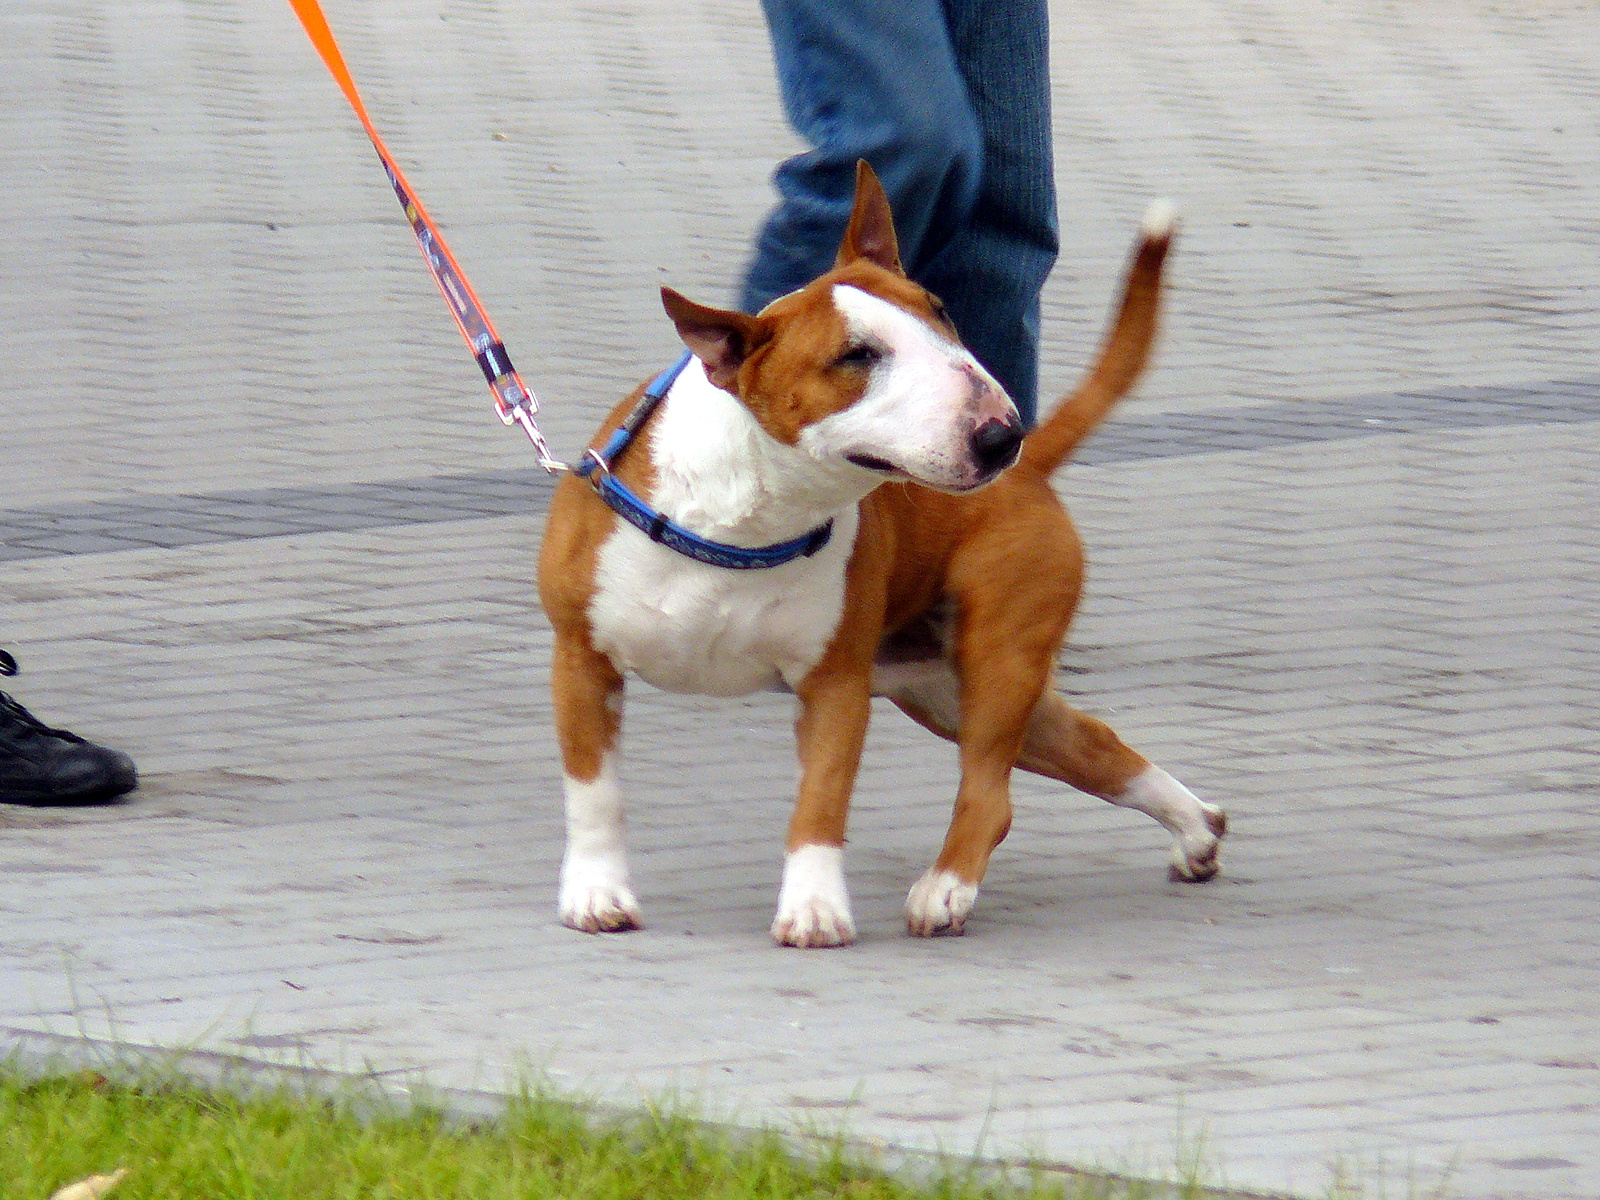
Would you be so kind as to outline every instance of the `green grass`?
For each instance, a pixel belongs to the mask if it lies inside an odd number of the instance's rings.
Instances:
[[[348,1099],[326,1100],[279,1092],[243,1097],[174,1080],[124,1085],[87,1071],[34,1081],[0,1067],[0,1200],[43,1200],[63,1185],[126,1165],[132,1175],[110,1195],[113,1200],[422,1200],[824,1200],[1096,1200],[1201,1195],[1195,1184],[1172,1189],[1086,1177],[1042,1175],[1021,1184],[1005,1184],[954,1164],[951,1172],[915,1185],[853,1160],[841,1145],[810,1157],[795,1155],[776,1134],[734,1135],[679,1114],[655,1111],[625,1122],[596,1120],[575,1106],[534,1094],[514,1099],[502,1120],[465,1124],[424,1108],[399,1110],[353,1093]]]

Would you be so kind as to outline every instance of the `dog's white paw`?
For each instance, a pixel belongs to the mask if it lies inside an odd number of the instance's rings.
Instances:
[[[1218,874],[1220,839],[1226,834],[1227,818],[1222,808],[1199,800],[1189,789],[1161,768],[1151,765],[1129,782],[1123,794],[1107,797],[1112,803],[1144,812],[1157,819],[1175,839],[1170,861],[1169,879],[1179,882],[1205,882]]]
[[[855,941],[855,931],[842,869],[842,847],[814,845],[798,848],[787,856],[777,911],[770,931],[776,944],[800,948],[823,948],[849,945]]]
[[[961,935],[966,919],[974,908],[979,886],[964,881],[953,873],[930,868],[909,892],[905,908],[908,931],[913,936]]]
[[[820,898],[814,898],[810,901],[796,906],[780,906],[771,928],[771,935],[778,945],[799,948],[821,948],[847,946],[855,941],[855,929],[849,909],[842,910]]]
[[[617,932],[642,928],[640,907],[630,885],[625,861],[611,856],[582,857],[569,854],[563,865],[559,904],[560,919],[565,926],[588,933]]]
[[[1203,818],[1203,827],[1191,826],[1185,828],[1182,833],[1175,833],[1169,875],[1171,881],[1196,883],[1208,881],[1217,875],[1220,869],[1219,857],[1221,841],[1227,830],[1227,816],[1220,807],[1204,802],[1198,802]]]

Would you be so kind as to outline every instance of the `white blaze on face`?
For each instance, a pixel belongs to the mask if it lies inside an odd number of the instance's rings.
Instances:
[[[883,355],[871,368],[867,389],[855,404],[804,429],[799,445],[820,460],[834,462],[858,455],[887,463],[908,478],[941,490],[966,492],[990,479],[973,455],[972,433],[988,421],[1016,422],[1019,418],[1008,396],[967,350],[915,315],[858,288],[842,284],[833,287],[833,301],[846,322],[851,344],[868,344]]]

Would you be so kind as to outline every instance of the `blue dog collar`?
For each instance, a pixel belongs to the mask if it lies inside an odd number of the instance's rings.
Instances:
[[[602,500],[623,519],[640,530],[653,541],[698,562],[729,569],[761,569],[779,566],[801,557],[810,557],[830,542],[833,524],[831,519],[797,539],[752,549],[709,540],[666,518],[614,477],[612,470],[693,356],[686,351],[676,364],[656,377],[631,413],[600,450],[589,449],[573,469],[574,473],[589,480]]]

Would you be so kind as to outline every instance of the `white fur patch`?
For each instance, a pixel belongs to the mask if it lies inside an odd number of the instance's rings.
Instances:
[[[636,928],[640,923],[640,908],[631,888],[625,848],[622,802],[612,759],[608,754],[596,779],[587,783],[568,776],[564,779],[567,837],[561,875],[559,910],[562,923],[570,927],[591,933]]]
[[[866,392],[848,408],[824,418],[802,431],[800,445],[821,461],[844,462],[851,453],[889,462],[898,473],[931,487],[954,492],[971,491],[992,479],[973,456],[972,433],[987,421],[1017,422],[1017,411],[1004,391],[966,349],[907,311],[855,287],[840,284],[833,287],[833,301],[846,321],[851,338],[879,349],[884,356],[872,369]]]
[[[1160,767],[1152,765],[1132,780],[1122,795],[1109,798],[1114,804],[1143,812],[1160,822],[1175,837],[1171,858],[1173,874],[1186,880],[1199,881],[1215,875],[1219,837],[1216,831],[1222,820],[1222,810],[1199,800],[1188,788]]]
[[[915,936],[930,937],[941,933],[960,934],[976,902],[978,885],[964,881],[952,872],[930,868],[909,892],[905,908],[908,932]]]
[[[1146,239],[1156,240],[1170,237],[1174,232],[1177,222],[1177,212],[1174,206],[1169,200],[1162,198],[1152,202],[1147,208],[1142,221],[1141,232]]]
[[[648,500],[668,517],[706,538],[751,548],[797,538],[829,519],[835,521],[831,540],[820,552],[774,568],[738,571],[702,564],[650,541],[642,532],[620,520],[601,548],[589,614],[595,645],[621,669],[668,691],[734,696],[802,680],[824,653],[843,612],[845,573],[858,526],[857,504],[880,480],[849,464],[823,465],[803,450],[773,440],[735,397],[709,383],[698,360],[691,360],[667,396],[649,442],[657,480]]]
[[[843,870],[843,847],[809,844],[787,854],[777,910],[771,929],[772,938],[780,945],[808,948],[849,945],[856,937]]]

